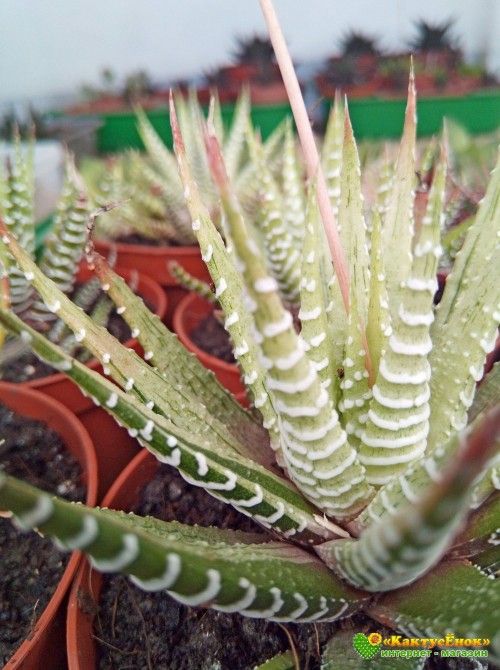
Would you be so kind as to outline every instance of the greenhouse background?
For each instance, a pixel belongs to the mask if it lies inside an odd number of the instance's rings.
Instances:
[[[138,69],[146,70],[155,82],[164,85],[181,78],[197,78],[210,69],[230,60],[237,38],[266,33],[258,2],[251,0],[188,0],[182,3],[175,0],[79,0],[47,0],[41,4],[28,0],[0,3],[0,105],[33,101],[45,107],[73,99],[83,84],[96,83],[103,68],[111,68],[119,78]],[[438,23],[453,18],[453,32],[459,39],[468,62],[485,62],[489,69],[498,73],[500,69],[500,3],[496,0],[422,0],[416,4],[413,0],[358,0],[346,3],[333,0],[278,0],[276,4],[293,57],[302,69],[313,68],[331,53],[338,50],[340,41],[347,31],[354,30],[378,37],[382,48],[396,50],[404,48],[414,33],[414,23],[420,19]]]

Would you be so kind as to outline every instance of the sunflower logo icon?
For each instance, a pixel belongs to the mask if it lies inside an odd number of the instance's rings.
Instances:
[[[371,633],[368,637],[368,639],[369,643],[373,646],[379,645],[382,641],[382,636],[378,633]]]

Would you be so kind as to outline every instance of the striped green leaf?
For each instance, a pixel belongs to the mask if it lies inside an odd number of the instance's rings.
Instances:
[[[455,537],[468,510],[471,485],[491,455],[498,452],[500,445],[500,406],[484,417],[471,433],[443,476],[409,507],[394,511],[379,523],[373,524],[363,531],[358,540],[342,540],[327,543],[315,548],[323,560],[351,583],[370,591],[383,591],[396,589],[411,583],[423,575],[440,560]]]
[[[223,612],[238,612],[245,616],[280,621],[308,622],[333,620],[350,615],[360,607],[364,599],[363,594],[342,583],[318,559],[301,549],[275,541],[266,541],[248,534],[200,527],[190,528],[176,522],[169,523],[110,510],[101,510],[66,502],[0,473],[0,505],[14,513],[14,522],[24,529],[36,528],[44,534],[55,538],[59,547],[68,550],[81,549],[89,555],[93,568],[103,572],[121,572],[128,575],[137,586],[149,591],[164,590],[180,602],[193,606],[204,605]]]

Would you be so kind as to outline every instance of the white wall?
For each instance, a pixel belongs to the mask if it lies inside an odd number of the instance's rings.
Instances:
[[[196,75],[229,59],[237,36],[248,36],[256,32],[263,33],[265,28],[257,0],[0,0],[0,103],[36,101],[43,97],[76,93],[82,83],[97,84],[102,68],[109,67],[121,76],[140,68],[146,69],[154,79],[160,82]],[[490,68],[500,70],[500,0],[406,0],[274,0],[295,61],[316,60],[336,51],[341,36],[351,28],[381,37],[381,44],[389,49],[404,47],[408,39],[414,35],[413,22],[422,17],[429,21],[441,21],[451,17],[456,18],[455,33],[460,36],[468,58],[487,57]]]

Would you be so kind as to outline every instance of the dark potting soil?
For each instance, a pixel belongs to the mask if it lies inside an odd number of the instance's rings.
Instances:
[[[0,572],[0,667],[5,664],[28,635],[43,612],[61,577],[69,559],[69,554],[63,554],[56,549],[51,541],[33,532],[23,533],[15,527],[9,519],[0,517],[0,543],[1,549]],[[0,403],[0,435],[4,441],[0,446],[0,467],[6,472],[36,486],[74,501],[85,500],[85,487],[81,481],[81,469],[77,460],[66,448],[59,434],[48,428],[44,423],[19,416]]]
[[[293,638],[298,649],[303,670],[319,670],[320,665],[318,648],[324,644],[335,628],[334,624],[288,625],[283,627],[276,623],[247,618],[237,614],[227,614],[200,608],[192,608],[179,604],[164,592],[150,593],[142,591],[120,575],[105,575],[94,629],[99,651],[99,670],[151,669],[160,670],[248,670],[291,647],[285,629]],[[166,520],[178,520],[190,525],[215,526],[259,533],[266,532],[262,528],[227,505],[213,498],[202,489],[187,484],[171,467],[160,466],[154,478],[142,489],[139,500],[133,509],[137,514],[154,516]]]
[[[229,336],[220,322],[212,313],[202,319],[196,327],[190,334],[193,343],[205,352],[227,363],[235,363],[232,345]]]

